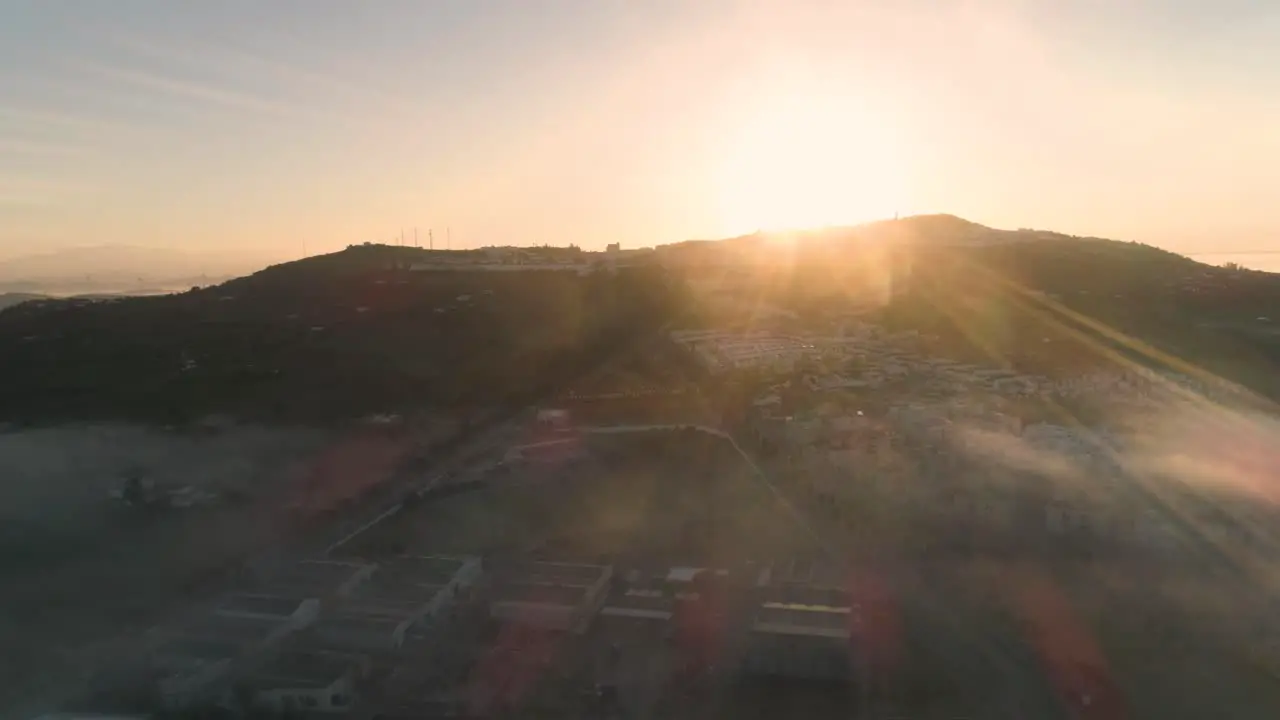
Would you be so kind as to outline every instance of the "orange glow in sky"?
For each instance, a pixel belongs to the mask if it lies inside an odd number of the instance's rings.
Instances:
[[[334,1],[180,3],[146,0],[63,9],[57,3],[17,0],[0,21],[0,258],[81,245],[113,243],[286,258],[366,241],[388,241],[403,229],[451,228],[455,247],[509,244],[645,245],[773,228],[848,223],[914,212],[947,212],[1000,228],[1032,227],[1150,242],[1181,251],[1280,249],[1280,219],[1271,196],[1280,184],[1280,17],[1268,3],[1064,3],[1047,0],[928,1],[726,0],[630,2],[526,0],[365,4]]]

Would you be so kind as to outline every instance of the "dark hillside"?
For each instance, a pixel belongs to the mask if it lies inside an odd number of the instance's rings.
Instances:
[[[1036,230],[998,230],[949,215],[925,215],[850,227],[777,235],[751,235],[719,242],[690,242],[659,249],[665,261],[690,280],[811,316],[831,315],[841,309],[866,312],[893,329],[916,329],[938,338],[938,352],[1033,372],[1068,374],[1128,361],[1182,372],[1193,366],[1280,398],[1275,364],[1280,360],[1280,275],[1210,266],[1152,246]]]
[[[1273,396],[1280,392],[1274,378],[1274,364],[1280,357],[1280,336],[1273,331],[1270,317],[1280,314],[1280,275],[1212,267],[1154,247],[1107,240],[1063,238],[964,248],[915,249],[900,292],[884,313],[890,325],[936,333],[972,354],[1023,370],[1052,373],[1115,365],[1118,357],[1147,366],[1184,372],[1191,365]]]
[[[212,412],[265,418],[322,419],[427,406],[439,408],[524,401],[589,364],[626,337],[660,326],[671,309],[664,278],[657,269],[625,269],[616,276],[567,272],[411,271],[415,249],[371,246],[281,265],[217,286],[174,295],[99,302],[45,301],[23,304],[0,314],[0,415],[9,420],[32,421],[61,418],[122,417],[180,422]]]

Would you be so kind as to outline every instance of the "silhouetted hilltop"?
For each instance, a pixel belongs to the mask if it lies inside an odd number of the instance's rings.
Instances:
[[[1033,371],[1073,371],[1122,357],[1149,364],[1158,356],[1191,362],[1274,395],[1280,352],[1280,275],[1208,266],[1152,246],[1032,230],[997,231],[950,215],[931,215],[855,227],[663,245],[637,265],[608,272],[606,255],[569,248],[511,248],[448,252],[370,244],[279,265],[211,287],[158,297],[33,300],[0,311],[0,419],[17,421],[92,417],[137,417],[179,422],[213,412],[268,418],[319,419],[420,408],[462,408],[527,403],[669,320],[697,321],[686,290],[709,286],[811,317],[855,310],[893,329],[916,329],[938,340],[939,349]]]

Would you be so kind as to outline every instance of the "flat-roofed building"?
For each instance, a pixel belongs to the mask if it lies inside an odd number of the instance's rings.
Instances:
[[[430,718],[465,717],[467,709],[467,689],[470,672],[468,665],[458,666],[443,666],[433,663],[429,665],[413,664],[401,664],[389,672],[380,687],[379,715],[389,720]]]
[[[376,574],[379,578],[391,575],[408,582],[436,585],[446,585],[452,583],[471,585],[478,579],[481,573],[481,563],[479,558],[470,556],[402,555],[381,564]]]
[[[268,594],[244,593],[236,593],[224,597],[213,610],[214,616],[252,620],[266,620],[292,624],[296,627],[303,627],[316,619],[320,609],[320,602],[314,598],[300,598]]]
[[[468,557],[400,556],[379,565],[371,575],[319,618],[308,635],[315,647],[364,652],[394,650],[402,645],[410,628],[417,624],[429,623],[445,616],[456,600],[469,592],[482,573],[480,559]]]
[[[851,653],[850,618],[849,609],[782,605],[760,607],[751,623],[748,651],[745,655],[745,669],[748,673],[788,677],[847,681],[853,679],[853,659]]]
[[[157,689],[163,707],[168,710],[180,710],[216,704],[220,699],[221,686],[238,661],[275,647],[300,626],[293,622],[279,619],[234,617],[213,614],[185,624],[150,652],[150,662],[157,674]]]
[[[284,596],[317,598],[323,600],[330,598],[347,596],[373,575],[377,566],[369,564],[328,560],[305,560],[289,565],[271,577],[267,585],[269,593]]]
[[[612,571],[608,566],[544,562],[533,562],[511,571],[494,587],[490,613],[493,618],[508,622],[561,631],[583,632],[604,601]]]
[[[283,715],[308,715],[312,713],[345,713],[350,711],[354,703],[358,680],[367,672],[368,663],[359,656],[336,653],[293,653],[282,654],[260,665],[236,681],[234,693],[244,699],[248,710]]]
[[[346,609],[326,613],[311,627],[306,637],[308,645],[318,648],[354,652],[374,652],[394,650],[402,646],[409,630],[414,624],[414,617],[403,613],[381,613],[358,609]]]
[[[852,653],[853,607],[843,574],[834,566],[820,562],[796,560],[765,568],[760,572],[757,582],[757,605],[752,618],[743,665],[746,673],[818,680],[853,681],[854,658]]]
[[[757,578],[757,586],[762,588],[777,587],[792,585],[810,588],[825,588],[845,590],[847,586],[847,579],[838,566],[820,560],[799,558],[763,567]]]
[[[629,572],[624,583],[625,587],[610,593],[600,611],[600,617],[646,619],[666,622],[672,620],[681,601],[697,599],[700,581],[704,586],[709,578],[720,580],[728,576],[728,571],[695,567],[678,566],[667,569],[664,573],[645,576],[638,571]]]
[[[600,618],[623,618],[654,621],[665,623],[670,621],[673,617],[677,601],[673,595],[663,592],[634,589],[611,596],[600,610]]]
[[[482,574],[482,563],[477,557],[419,556],[400,556],[380,565],[368,583],[353,595],[353,601],[366,606],[397,607],[413,616],[415,622],[427,624],[444,616],[456,601],[469,596]]]

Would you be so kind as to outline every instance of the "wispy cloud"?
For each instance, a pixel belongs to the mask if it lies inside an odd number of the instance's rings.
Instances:
[[[61,205],[72,195],[78,192],[76,188],[0,178],[0,207],[11,208],[30,208],[53,207]]]
[[[277,114],[288,112],[289,107],[276,101],[225,88],[210,85],[187,79],[109,66],[94,65],[86,68],[92,73],[100,77],[172,97],[195,101],[201,104],[234,109]]]
[[[75,156],[87,153],[90,149],[86,147],[55,142],[19,139],[15,138],[0,138],[0,156],[8,154],[30,156]]]
[[[192,38],[185,39],[180,47],[163,43],[152,38],[141,38],[122,31],[108,33],[116,47],[145,61],[163,63],[166,67],[184,66],[206,74],[233,74],[273,81],[293,94],[307,90],[317,91],[327,98],[340,97],[358,104],[366,110],[389,111],[417,107],[411,100],[372,85],[366,80],[357,82],[332,73],[302,67],[229,43],[213,43]]]

